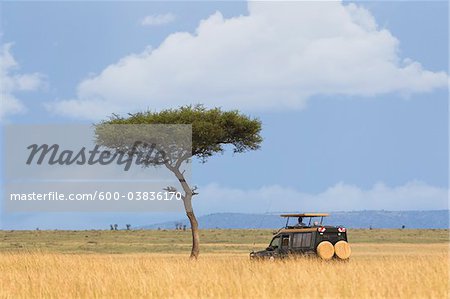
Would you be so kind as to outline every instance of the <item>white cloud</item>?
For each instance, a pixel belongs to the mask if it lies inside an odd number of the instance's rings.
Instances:
[[[200,194],[194,200],[195,207],[200,213],[229,212],[260,213],[286,211],[340,211],[363,210],[425,210],[448,209],[448,189],[432,186],[422,182],[413,181],[401,186],[389,187],[382,183],[375,184],[372,188],[365,190],[355,186],[342,183],[337,184],[318,194],[305,193],[295,189],[278,185],[264,186],[260,188],[247,190],[228,188],[215,184],[211,184],[199,189]]]
[[[0,46],[0,94],[1,98],[0,107],[0,120],[4,120],[5,116],[24,112],[26,109],[22,102],[13,95],[17,92],[26,91],[33,91],[41,88],[44,84],[44,79],[42,75],[38,73],[28,74],[18,74],[16,70],[20,67],[11,53],[12,43],[8,43]]]
[[[142,19],[141,24],[141,25],[146,26],[158,26],[167,24],[173,22],[176,18],[174,14],[170,13],[165,13],[167,14],[149,15]]]
[[[301,2],[248,2],[248,15],[225,19],[219,11],[201,21],[194,33],[179,32],[169,35],[160,46],[152,50],[147,49],[139,54],[131,54],[108,66],[99,75],[84,79],[78,86],[75,98],[48,104],[49,109],[56,113],[83,118],[96,119],[103,118],[113,112],[122,113],[145,109],[158,109],[194,103],[247,110],[260,109],[300,109],[304,107],[308,99],[315,95],[341,95],[370,96],[394,92],[405,94],[430,91],[448,85],[448,75],[444,72],[434,72],[426,70],[417,62],[399,57],[399,42],[388,30],[379,28],[370,12],[360,6],[338,2],[305,1]]]

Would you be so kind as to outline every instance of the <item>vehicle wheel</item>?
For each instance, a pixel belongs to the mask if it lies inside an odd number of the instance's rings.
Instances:
[[[328,241],[322,241],[317,247],[317,252],[318,256],[324,260],[331,260],[334,255],[335,251],[333,245]]]
[[[341,259],[345,260],[349,258],[351,254],[351,249],[349,244],[345,241],[341,240],[342,241],[338,241],[334,246],[334,249],[337,257]]]

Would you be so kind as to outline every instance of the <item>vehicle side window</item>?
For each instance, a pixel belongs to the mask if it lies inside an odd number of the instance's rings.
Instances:
[[[279,246],[280,237],[278,237],[280,236],[276,237],[271,241],[270,246],[274,248],[278,248]]]
[[[307,233],[303,234],[302,241],[302,246],[305,247],[310,247],[311,245],[312,235],[311,231],[310,233]]]
[[[312,233],[310,232],[306,233],[300,233],[294,234],[293,239],[293,247],[295,248],[310,247],[311,245],[312,237]]]
[[[287,235],[288,236],[283,236],[282,239],[282,243],[281,247],[284,248],[288,248],[289,246],[289,236]]]

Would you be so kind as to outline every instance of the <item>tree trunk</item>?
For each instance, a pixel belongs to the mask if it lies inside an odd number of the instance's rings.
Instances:
[[[190,222],[192,235],[192,247],[191,251],[190,258],[194,259],[198,258],[200,252],[199,243],[199,239],[198,222],[195,216],[192,205],[192,197],[196,194],[186,181],[184,175],[179,169],[179,164],[176,168],[166,163],[166,167],[173,172],[179,181],[182,187],[184,192],[183,201],[186,213],[187,216]]]
[[[192,205],[192,199],[193,195],[191,189],[188,190],[191,192],[186,192],[185,197],[184,195],[183,201],[186,213],[191,225],[192,241],[192,247],[191,251],[190,258],[195,259],[197,259],[199,255],[200,250],[199,249],[199,239],[198,222],[195,216]]]
[[[190,258],[195,259],[197,259],[199,255],[200,250],[199,249],[199,238],[198,223],[196,218],[193,212],[186,212],[187,216],[189,219],[191,225],[192,237],[192,247],[191,251]]]

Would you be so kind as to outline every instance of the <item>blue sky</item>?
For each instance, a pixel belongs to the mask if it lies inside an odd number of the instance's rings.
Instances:
[[[2,80],[17,78],[13,87],[2,85],[2,123],[93,123],[111,113],[175,107],[197,99],[209,106],[222,106],[226,109],[236,108],[262,120],[264,141],[261,150],[240,155],[228,153],[212,158],[205,164],[193,163],[193,183],[199,185],[200,194],[194,205],[199,214],[218,212],[261,212],[285,210],[444,209],[448,207],[448,2],[360,2],[354,5],[349,2],[300,3],[192,2],[80,2],[57,3],[1,2]],[[132,219],[139,224],[177,218],[180,214],[164,215],[131,214],[113,215],[5,215],[4,227],[21,228],[34,227],[39,223],[52,227],[59,225],[57,219],[66,219],[66,227],[102,226],[118,219]],[[13,98],[16,106],[5,106],[6,97]],[[12,56],[16,65],[10,68],[4,67]]]

